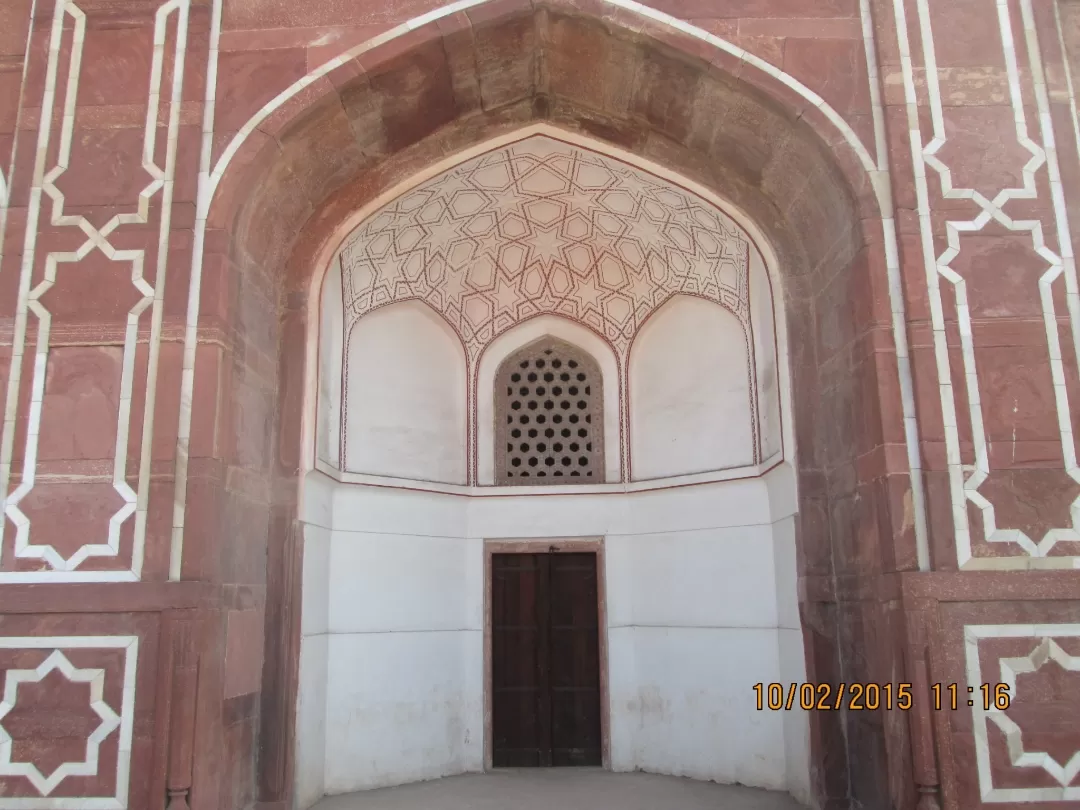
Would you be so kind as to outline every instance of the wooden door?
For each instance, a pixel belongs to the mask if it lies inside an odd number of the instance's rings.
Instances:
[[[543,554],[496,554],[492,556],[491,632],[493,763],[495,767],[601,765],[598,599],[596,554],[592,553]]]

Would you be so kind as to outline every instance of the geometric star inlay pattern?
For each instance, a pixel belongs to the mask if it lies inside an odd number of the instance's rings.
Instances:
[[[1080,799],[1080,787],[1073,784],[1080,773],[1080,751],[1075,750],[1062,762],[1046,751],[1030,750],[1025,744],[1022,728],[1009,714],[1009,709],[1000,709],[996,705],[984,706],[978,690],[984,682],[1006,684],[1012,700],[1018,697],[1018,676],[1034,673],[1052,663],[1069,672],[1080,672],[1080,656],[1072,655],[1061,644],[1067,640],[1073,645],[1080,636],[1080,624],[1072,623],[965,625],[964,632],[967,682],[976,695],[972,702],[973,735],[980,797],[984,803],[1011,803],[1064,802],[1066,806],[1075,806]],[[1034,782],[1028,786],[1002,785],[1000,767],[995,765],[989,728],[992,723],[1002,732],[1009,766],[1034,774],[1041,770],[1054,784]],[[1032,639],[1032,645],[1026,654],[998,658],[990,666],[997,670],[996,675],[983,672],[984,645],[1012,639]]]
[[[734,221],[699,197],[612,158],[539,134],[468,160],[419,186],[373,213],[347,240],[340,254],[347,335],[354,321],[373,309],[401,300],[420,299],[439,312],[460,335],[471,364],[494,337],[536,314],[558,314],[589,326],[607,339],[623,360],[635,333],[649,315],[675,294],[688,293],[714,301],[736,315],[749,335],[748,241]]]
[[[74,666],[60,650],[54,650],[36,669],[10,669],[6,671],[3,698],[0,702],[0,722],[10,713],[17,703],[19,685],[23,683],[38,683],[54,670],[59,670],[69,682],[86,683],[90,685],[90,707],[102,720],[86,741],[85,757],[81,762],[64,762],[47,777],[32,763],[12,761],[13,740],[7,730],[0,726],[0,775],[25,777],[44,796],[48,796],[63,780],[71,776],[92,776],[97,774],[99,763],[99,748],[102,742],[120,726],[121,718],[103,698],[105,671],[97,668],[81,669]]]

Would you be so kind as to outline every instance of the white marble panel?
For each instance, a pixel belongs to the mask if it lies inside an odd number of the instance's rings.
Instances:
[[[795,518],[787,518],[771,525],[774,565],[774,583],[778,623],[779,627],[797,630],[801,627],[798,602],[798,583]]]
[[[638,768],[646,771],[774,789],[785,789],[787,781],[783,718],[780,712],[756,711],[753,684],[780,680],[776,630],[752,629],[661,628],[634,627],[612,635],[622,657],[627,654],[623,648],[628,643],[634,648],[634,679],[613,678],[611,696],[613,761],[622,769]]]
[[[346,342],[347,371],[345,379],[344,430],[344,469],[353,472],[457,484],[466,484],[466,423],[467,375],[464,348],[450,325],[424,302],[406,301],[374,310],[355,322]]]
[[[318,458],[337,470],[341,468],[340,450],[344,329],[341,266],[339,261],[334,261],[323,281],[321,296],[319,349],[318,355],[319,369],[316,428],[316,453]]]
[[[482,634],[479,630],[342,634],[329,635],[325,780],[327,793],[334,794],[400,784],[483,769]]]
[[[635,704],[631,703],[637,692],[637,678],[636,665],[637,655],[635,629],[632,625],[607,628],[608,696],[610,735],[610,768],[617,772],[629,772],[639,768],[636,750],[636,736],[639,729],[636,714],[631,710]]]
[[[569,495],[527,495],[493,498],[473,498],[469,504],[468,535],[487,538],[523,538],[601,536],[617,530],[625,525],[625,494]]]
[[[810,733],[808,713],[799,709],[781,712],[783,719],[787,790],[800,802],[810,806],[812,798],[810,782]],[[806,682],[806,672],[803,634],[800,629],[782,629],[778,630],[778,640],[780,675],[778,682],[785,684]]]
[[[609,621],[614,627],[623,624],[692,627],[755,627],[774,628],[777,624],[777,602],[771,526],[765,525],[628,536],[608,536],[605,547],[609,576],[607,584]]]
[[[334,527],[338,529],[395,534],[425,535],[438,537],[467,536],[467,497],[384,487],[352,484],[338,484],[334,494]]]
[[[330,563],[331,531],[320,526],[303,525],[304,543],[302,570],[301,623],[301,636],[317,635],[328,631],[328,596],[330,592]]]
[[[751,320],[754,336],[756,375],[758,390],[758,425],[763,459],[769,459],[782,450],[781,403],[773,292],[766,266],[758,250],[751,246],[749,260],[749,277]]]
[[[764,524],[770,522],[771,507],[767,488],[761,479],[755,478],[636,493],[627,497],[624,528],[615,528],[612,533],[629,534],[642,534],[710,528]]]
[[[321,798],[325,792],[324,778],[327,710],[326,691],[328,676],[327,663],[328,639],[326,635],[318,635],[301,638],[298,684],[295,750],[296,807],[300,810],[305,810]]]
[[[332,529],[333,523],[334,496],[337,490],[341,485],[328,476],[320,472],[313,471],[305,474],[303,481],[303,492],[299,512],[299,519],[305,523],[319,526]]]
[[[765,485],[768,493],[770,513],[770,521],[775,522],[798,513],[798,482],[794,466],[789,462],[784,462],[774,467],[764,474],[760,479]]]
[[[640,329],[634,340],[629,362],[631,468],[633,481],[645,480],[745,466],[755,463],[755,443],[748,335],[738,317],[720,305],[695,296],[677,295],[661,307]]]
[[[405,630],[481,630],[483,620],[483,549],[481,540],[336,531],[332,535],[329,568],[329,630],[333,633],[378,632]]]

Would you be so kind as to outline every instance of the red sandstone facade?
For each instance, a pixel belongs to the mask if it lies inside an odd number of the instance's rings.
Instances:
[[[487,0],[444,8],[429,0],[388,4],[323,0],[6,0],[0,7],[0,337],[5,403],[0,475],[6,500],[0,559],[0,727],[0,807],[286,808],[290,807],[302,541],[296,529],[308,286],[331,233],[356,209],[439,158],[540,119],[632,151],[721,193],[751,215],[775,246],[785,284],[800,474],[800,597],[809,675],[815,682],[913,683],[915,710],[813,714],[814,789],[822,808],[1080,808],[1080,367],[1080,305],[1073,234],[1080,231],[1080,133],[1074,88],[1080,66],[1080,3],[1064,0],[673,0],[642,6],[593,0]],[[995,682],[1014,676],[1013,705],[1003,717],[969,709],[932,711],[930,684]]]

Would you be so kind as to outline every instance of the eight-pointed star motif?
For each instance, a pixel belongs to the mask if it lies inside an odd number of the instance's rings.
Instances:
[[[1074,752],[1067,762],[1061,763],[1048,753],[1040,751],[1029,751],[1025,749],[1021,727],[1002,710],[992,707],[987,715],[1004,733],[1010,762],[1014,767],[1042,769],[1064,787],[1070,786],[1080,772],[1080,750]],[[1080,656],[1069,655],[1052,638],[1044,638],[1027,656],[1000,659],[1001,682],[1009,686],[1010,695],[1017,696],[1017,676],[1036,672],[1048,663],[1052,661],[1068,672],[1080,672]]]
[[[105,670],[93,668],[81,669],[74,666],[60,650],[54,650],[36,669],[10,669],[6,671],[3,698],[0,702],[0,723],[12,711],[18,700],[18,686],[23,683],[38,683],[54,670],[59,670],[69,682],[90,684],[90,707],[102,721],[87,739],[84,759],[79,762],[64,762],[47,777],[31,762],[12,761],[13,739],[4,727],[0,725],[0,776],[20,776],[26,778],[42,796],[48,796],[68,776],[95,776],[98,771],[99,748],[103,740],[120,726],[121,719],[103,698]]]

